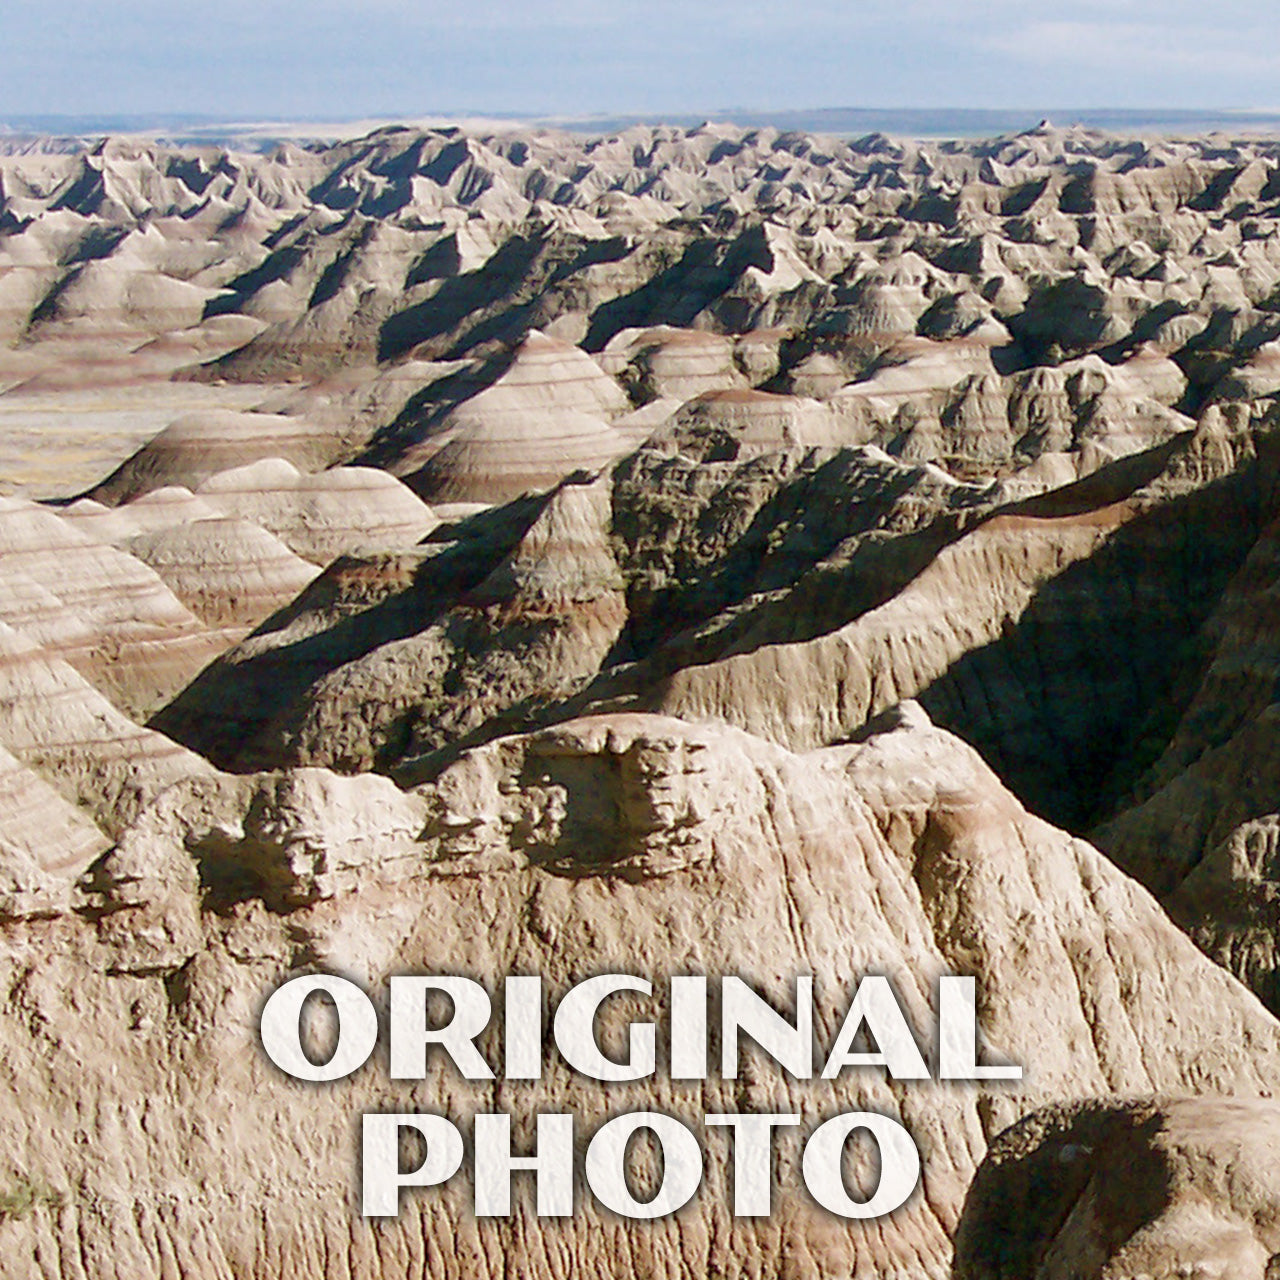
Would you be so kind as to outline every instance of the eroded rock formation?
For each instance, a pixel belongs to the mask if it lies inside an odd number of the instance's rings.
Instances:
[[[968,1199],[958,1235],[955,1280],[993,1280],[1029,1276],[1083,1280],[1113,1276],[1170,1275],[1267,1280],[1280,1268],[1280,1237],[1277,1233],[1276,1105],[1274,1101],[1198,1098],[1057,1107],[1036,1113],[1000,1136],[980,1169]]]
[[[162,793],[73,891],[73,910],[9,926],[2,956],[9,998],[0,1017],[16,1106],[0,1155],[60,1203],[8,1225],[11,1244],[61,1270],[87,1255],[101,1277],[207,1271],[209,1251],[240,1277],[332,1273],[336,1257],[349,1274],[560,1275],[563,1269],[755,1273],[948,1275],[950,1243],[972,1174],[994,1132],[1036,1104],[1117,1090],[1258,1094],[1276,1089],[1280,1023],[1168,922],[1154,900],[1086,844],[1027,814],[972,751],[910,707],[866,742],[799,755],[736,731],[638,714],[590,718],[465,754],[432,785],[403,794],[389,780],[302,769],[276,775],[195,777]],[[381,1055],[347,1083],[316,1087],[287,1082],[255,1048],[253,1020],[266,991],[290,973],[316,966],[353,975],[377,993],[389,972],[465,972],[493,985],[508,973],[539,973],[553,992],[598,971],[741,974],[785,1008],[794,972],[814,975],[819,1040],[834,1035],[856,975],[887,974],[927,1046],[935,976],[948,971],[980,972],[985,1033],[994,1052],[1029,1065],[1025,1082],[978,1088],[887,1079],[882,1068],[849,1070],[834,1082],[790,1080],[753,1047],[741,1078],[682,1084],[660,1076],[606,1090],[551,1060],[540,1082],[468,1085],[439,1057],[422,1083],[389,1081]],[[704,1189],[685,1211],[653,1228],[625,1224],[582,1197],[578,1213],[547,1231],[522,1195],[513,1219],[476,1220],[467,1183],[407,1195],[398,1219],[362,1222],[353,1203],[357,1115],[363,1110],[510,1111],[527,1138],[535,1111],[571,1111],[586,1131],[607,1115],[639,1105],[689,1117],[716,1110],[794,1111],[809,1122],[836,1109],[873,1109],[902,1118],[924,1152],[924,1187],[891,1219],[844,1223],[796,1196],[798,1145],[780,1139],[770,1218],[733,1220],[727,1144],[707,1138]],[[607,1045],[649,1002],[611,1001],[600,1032]]]
[[[563,1275],[946,1277],[959,1225],[956,1277],[1272,1276],[1280,1250],[1269,1138],[1280,1051],[1276,574],[1280,524],[1280,145],[1271,139],[1125,139],[1052,128],[966,144],[832,139],[716,125],[585,138],[529,131],[383,130],[352,142],[250,154],[113,139],[92,147],[0,157],[0,408],[17,423],[97,387],[163,389],[182,409],[113,453],[84,495],[0,497],[0,1051],[12,1104],[0,1133],[0,1225],[5,1251],[52,1280]],[[423,1083],[389,1081],[383,1049],[352,1081],[315,1090],[284,1082],[255,1044],[264,995],[289,974],[334,969],[382,994],[392,973],[542,974],[553,992],[608,968],[646,975],[741,974],[783,1006],[795,974],[813,974],[824,1035],[860,973],[888,974],[926,1042],[936,976],[975,974],[990,1049],[1028,1067],[1022,1084],[960,1088],[851,1070],[834,1082],[794,1082],[756,1055],[741,1079],[687,1087],[661,1077],[605,1092],[556,1063],[538,1084],[466,1085],[437,1060]],[[583,1200],[569,1223],[475,1220],[466,1181],[408,1197],[401,1219],[370,1227],[353,1202],[361,1110],[512,1111],[524,1142],[536,1111],[570,1110],[585,1131],[609,1112],[641,1106],[679,1113],[872,1109],[901,1119],[923,1149],[924,1186],[901,1211],[874,1225],[839,1222],[796,1194],[798,1145],[782,1139],[770,1219],[732,1220],[728,1143],[709,1139],[704,1192],[675,1218],[638,1230]],[[604,1039],[616,1038],[640,1001],[612,1006]]]

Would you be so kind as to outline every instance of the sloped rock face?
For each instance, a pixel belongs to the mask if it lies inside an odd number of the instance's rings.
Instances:
[[[392,456],[392,469],[429,502],[504,502],[531,490],[545,489],[565,475],[580,470],[596,470],[630,449],[628,439],[612,430],[609,422],[631,408],[620,387],[581,350],[533,331],[522,340],[493,380],[457,405],[442,405],[417,421],[398,422],[384,441],[375,441],[369,457]]]
[[[0,743],[19,760],[48,779],[65,798],[82,807],[108,832],[115,833],[168,784],[193,773],[212,772],[205,760],[154,731],[141,727],[118,710],[109,700],[68,665],[6,626],[0,626]]]
[[[956,1276],[1261,1275],[1279,1266],[1269,1138],[1280,1053],[1280,803],[1275,586],[1280,539],[1280,246],[1275,142],[1124,140],[1068,129],[969,143],[851,142],[715,127],[629,130],[614,138],[408,130],[258,156],[112,140],[86,151],[0,158],[0,411],[109,379],[199,393],[186,411],[78,501],[0,500],[0,1059],[13,1104],[0,1128],[0,1229],[7,1249],[52,1280],[559,1275],[944,1277],[966,1197]],[[815,976],[819,1038],[831,1038],[857,975],[887,974],[929,1051],[936,977],[975,974],[991,1050],[1028,1067],[1022,1083],[959,1088],[856,1069],[822,1085],[785,1078],[753,1049],[741,1079],[597,1089],[556,1061],[538,1083],[465,1084],[438,1061],[423,1083],[390,1081],[384,1048],[350,1082],[316,1089],[286,1083],[255,1048],[256,1015],[275,983],[318,968],[350,974],[381,999],[392,973],[542,974],[553,996],[595,972],[740,974],[785,1008],[797,973]],[[924,1153],[925,1185],[897,1214],[866,1227],[835,1220],[799,1193],[799,1144],[780,1136],[772,1217],[733,1221],[729,1145],[710,1136],[703,1194],[669,1221],[630,1228],[582,1192],[572,1221],[476,1221],[468,1181],[408,1197],[401,1220],[368,1226],[354,1203],[357,1116],[363,1111],[511,1111],[519,1142],[532,1142],[534,1112],[571,1111],[587,1129],[614,1111],[644,1108],[678,1113],[872,1110],[902,1119]],[[604,1040],[656,1007],[638,999],[608,1007]]]
[[[771,453],[724,458],[718,418],[687,419],[683,448],[671,453],[666,430],[590,485],[567,484],[542,501],[534,523],[519,505],[445,531],[406,584],[374,563],[336,571],[285,620],[225,655],[156,720],[157,725],[232,768],[297,763],[431,770],[433,756],[469,734],[493,735],[598,707],[630,707],[731,723],[794,748],[844,740],[897,700],[921,696],[935,716],[970,739],[1039,811],[1082,830],[1126,796],[1194,661],[1201,630],[1275,507],[1274,428],[1211,418],[1194,431],[1037,499],[1006,501],[999,486],[957,483],[936,468],[907,466],[870,447],[840,450],[780,444]],[[224,745],[205,708],[232,703],[252,709]],[[502,567],[507,559],[548,562],[531,578]]]
[[[283,459],[274,458],[216,473],[199,486],[197,496],[225,513],[258,524],[284,542],[298,556],[322,566],[342,554],[366,549],[415,544],[439,523],[432,511],[393,477],[372,468],[339,467],[316,474],[304,474]]]
[[[128,543],[129,552],[156,570],[175,594],[209,626],[243,626],[247,628],[284,607],[319,573],[315,566],[304,561],[264,529],[242,520],[210,519],[133,537]]]
[[[645,706],[678,714],[722,716],[781,741],[811,744],[854,732],[869,717],[903,697],[921,696],[933,714],[971,739],[1035,807],[1077,827],[1112,801],[1139,741],[1135,731],[1180,676],[1179,659],[1193,648],[1212,601],[1225,589],[1275,503],[1275,442],[1271,428],[1233,438],[1205,429],[1044,498],[1002,506],[943,548],[890,599],[848,622],[800,643],[763,643],[708,664],[687,666],[643,696]]]
[[[6,750],[0,749],[0,918],[7,921],[45,915],[54,917],[69,909],[72,883],[111,844],[106,834],[39,774],[28,768]]]
[[[1177,919],[1216,957],[1251,984],[1274,1007],[1280,1000],[1277,983],[1274,840],[1276,799],[1274,698],[1277,667],[1274,643],[1275,522],[1265,526],[1198,637],[1200,661],[1176,711],[1171,735],[1135,780],[1118,811],[1097,827],[1097,839],[1121,862],[1160,893]]]
[[[1089,1280],[1126,1276],[1192,1276],[1268,1280],[1280,1266],[1280,1238],[1276,1222],[1280,1191],[1276,1137],[1277,1107],[1273,1101],[1195,1098],[1057,1107],[1032,1115],[998,1137],[976,1177],[959,1227],[954,1280],[1008,1280],[1032,1275],[1049,1280]]]
[[[82,883],[80,910],[11,926],[2,936],[7,1002],[0,1016],[15,1107],[0,1145],[0,1160],[39,1191],[32,1212],[7,1224],[12,1249],[99,1277],[232,1273],[249,1278],[333,1272],[335,1257],[350,1275],[562,1275],[563,1269],[777,1274],[945,1276],[966,1187],[991,1134],[1035,1104],[1110,1091],[1266,1094],[1276,1089],[1280,1024],[1165,920],[1155,902],[1090,848],[1028,815],[970,750],[905,707],[893,728],[857,744],[799,756],[735,731],[640,715],[593,718],[493,744],[460,758],[434,785],[404,796],[381,778],[338,779],[321,771],[192,780],[164,793]],[[791,1081],[752,1046],[741,1078],[680,1085],[662,1077],[603,1089],[551,1061],[539,1082],[467,1085],[439,1058],[421,1083],[389,1081],[382,1056],[348,1081],[321,1087],[287,1083],[252,1045],[263,994],[290,973],[316,966],[349,974],[377,991],[388,972],[467,972],[492,986],[508,973],[540,973],[553,994],[602,969],[664,977],[681,971],[742,975],[785,1009],[793,973],[814,974],[820,1040],[835,1032],[856,975],[885,973],[927,1046],[934,976],[958,970],[979,974],[984,1031],[993,1051],[1029,1065],[1025,1081],[973,1088],[886,1079],[881,1068],[848,1070],[833,1082]],[[573,1111],[583,1128],[637,1105],[699,1120],[705,1110],[795,1111],[808,1124],[836,1109],[873,1109],[901,1118],[922,1147],[925,1185],[898,1213],[874,1223],[841,1222],[797,1197],[799,1145],[779,1139],[771,1218],[732,1220],[728,1146],[707,1138],[704,1189],[686,1209],[662,1224],[627,1226],[582,1195],[577,1213],[548,1231],[520,1192],[512,1219],[476,1220],[467,1185],[407,1194],[399,1219],[368,1225],[352,1204],[357,1114],[372,1109],[512,1112],[517,1136],[530,1137],[534,1111]],[[643,999],[610,1001],[600,1029],[605,1045],[651,1006]]]
[[[723,391],[699,398],[657,430],[649,444],[603,473],[438,530],[418,550],[337,565],[273,624],[220,659],[154,721],[157,727],[229,768],[304,764],[386,771],[410,783],[434,776],[461,747],[596,709],[631,708],[735,725],[795,749],[845,741],[902,698],[919,697],[939,721],[967,737],[1033,809],[1097,841],[1154,890],[1206,948],[1276,1006],[1269,815],[1276,805],[1268,769],[1272,667],[1266,629],[1277,457],[1273,417],[1213,406],[1194,429],[1032,499],[997,484],[959,483],[935,467],[907,465],[868,445],[844,449],[793,443],[797,423],[832,421],[783,398]]]
[[[145,714],[167,699],[225,646],[225,641],[208,633],[149,566],[70,527],[49,510],[18,499],[2,499],[0,504],[0,581],[3,598],[0,619],[75,668],[130,712]]]
[[[285,416],[217,410],[179,418],[93,490],[89,496],[113,505],[136,498],[155,489],[175,485],[193,488],[222,471],[277,457],[302,464],[308,470],[319,470],[340,458],[342,450],[302,420]]]
[[[729,338],[710,332],[658,326],[650,329],[624,330],[614,336],[597,358],[603,370],[623,379],[633,398],[641,402],[668,399],[684,402],[706,393],[743,387],[747,380],[736,366],[734,344]]]
[[[912,550],[883,564],[880,552],[891,533],[917,534],[926,555],[981,508],[984,490],[897,463],[877,451],[790,450],[724,463],[668,452],[658,441],[592,482],[567,482],[548,495],[443,529],[416,555],[337,564],[291,610],[215,664],[155,720],[157,725],[229,766],[295,763],[390,768],[474,733],[492,734],[567,713],[574,699],[618,692],[743,643],[755,626],[822,626],[824,615],[879,598],[917,567]],[[238,709],[233,728],[205,713],[214,704]],[[786,609],[787,593],[810,592],[803,610]],[[811,583],[826,568],[826,592]]]
[[[950,144],[835,139],[717,126],[691,130],[638,128],[595,140],[550,133],[479,137],[445,131],[383,130],[359,141],[252,155],[109,139],[81,153],[0,157],[0,324],[18,393],[101,377],[183,378],[273,384],[263,405],[185,414],[97,487],[113,503],[165,483],[194,487],[214,471],[280,455],[308,470],[357,460],[392,466],[427,498],[496,501],[609,459],[624,392],[638,405],[751,388],[832,399],[845,420],[846,444],[873,442],[910,461],[935,461],[959,475],[1024,473],[1027,487],[1087,471],[1189,429],[1204,406],[1273,395],[1280,261],[1274,228],[1274,145],[1268,141],[1126,140],[1074,129]],[[470,396],[530,341],[544,350],[522,361],[497,395],[454,420]],[[533,422],[503,416],[513,390]]]

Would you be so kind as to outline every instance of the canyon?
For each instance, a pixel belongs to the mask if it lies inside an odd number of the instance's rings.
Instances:
[[[0,1134],[0,1236],[46,1280],[558,1275],[1007,1277],[1272,1276],[1280,1265],[1280,1161],[1270,1137],[1280,1065],[1280,630],[1280,141],[1266,137],[1122,137],[1072,126],[960,141],[830,137],[717,123],[589,136],[539,129],[385,128],[355,139],[240,150],[127,137],[0,144],[0,1068],[11,1100]],[[936,1061],[935,992],[948,975],[973,976],[989,1060],[1024,1064],[1023,1079],[903,1080],[886,1071],[791,1079],[753,1045],[737,1078],[650,1076],[601,1088],[555,1061],[537,1079],[467,1080],[434,1055],[420,1079],[390,1079],[385,1047],[346,1079],[304,1084],[271,1066],[257,1038],[263,1002],[288,979],[324,971],[376,992],[403,974],[462,974],[495,994],[509,975],[538,975],[555,998],[598,973],[737,976],[778,1009],[812,976],[814,1036],[833,1042],[858,975],[883,975]],[[703,1196],[640,1225],[590,1203],[549,1230],[518,1181],[509,1216],[478,1220],[468,1185],[406,1190],[394,1218],[363,1220],[355,1188],[361,1114],[505,1115],[526,1150],[544,1113],[572,1112],[586,1132],[625,1112],[795,1114],[807,1134],[835,1111],[882,1115],[908,1130],[922,1154],[920,1190],[875,1224],[844,1220],[804,1195],[798,1135],[779,1130],[770,1216],[734,1218],[729,1145],[707,1142]],[[622,991],[600,1009],[600,1046],[619,1051],[645,1003]],[[661,1162],[638,1146],[635,1175],[653,1191]]]

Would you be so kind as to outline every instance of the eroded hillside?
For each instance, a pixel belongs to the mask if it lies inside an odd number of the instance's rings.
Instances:
[[[15,1105],[0,1140],[0,1184],[35,1189],[0,1231],[50,1279],[544,1274],[946,1276],[963,1211],[957,1275],[1120,1275],[1106,1266],[1223,1265],[1262,1280],[1278,1241],[1257,1215],[1271,1192],[1204,1173],[1266,1164],[1245,1133],[1275,1092],[1280,1030],[1276,588],[1280,434],[1280,141],[1122,139],[1073,129],[962,143],[822,138],[716,125],[587,139],[551,133],[384,130],[354,142],[251,154],[110,139],[90,149],[0,155],[0,407],[7,422],[81,421],[88,392],[125,388],[174,413],[92,447],[115,452],[89,481],[0,498],[0,1056]],[[255,1047],[254,1020],[267,991],[294,972],[335,969],[378,990],[392,972],[540,973],[557,989],[605,969],[742,974],[782,1001],[788,975],[814,974],[822,1026],[835,1025],[851,973],[888,974],[922,1027],[939,973],[977,975],[990,1044],[1029,1069],[1021,1087],[914,1086],[865,1073],[801,1085],[763,1071],[689,1092],[658,1078],[605,1097],[560,1067],[534,1086],[388,1082],[382,1063],[322,1092],[286,1084]],[[704,1197],[670,1222],[639,1232],[593,1209],[551,1235],[525,1217],[477,1225],[460,1190],[412,1197],[396,1223],[362,1224],[352,1200],[353,1118],[364,1110],[567,1110],[599,1120],[606,1105],[681,1110],[875,1110],[903,1119],[926,1155],[923,1192],[879,1227],[837,1223],[801,1201],[752,1226],[728,1217],[726,1148],[714,1148]],[[1138,1207],[1082,1163],[1081,1226],[1016,1240],[1006,1217],[1082,1133],[1169,1178]],[[1184,1228],[1192,1175],[1215,1186],[1204,1233]],[[776,1184],[792,1186],[799,1149],[782,1146]]]

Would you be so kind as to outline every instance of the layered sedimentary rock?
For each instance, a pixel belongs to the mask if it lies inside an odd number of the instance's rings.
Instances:
[[[112,844],[107,835],[80,809],[39,774],[23,765],[16,757],[0,747],[0,918],[6,922],[36,916],[56,916],[70,909],[73,881]]]
[[[968,1182],[994,1132],[1033,1105],[1111,1089],[1256,1093],[1275,1089],[1280,1024],[1165,920],[1155,902],[1090,848],[1028,815],[970,750],[905,707],[895,727],[857,744],[799,756],[738,732],[643,716],[599,717],[496,743],[461,758],[434,786],[404,796],[386,780],[304,769],[277,776],[196,779],[165,792],[82,884],[89,911],[14,926],[4,935],[12,998],[0,1017],[18,1105],[3,1144],[38,1193],[31,1213],[9,1225],[11,1244],[59,1271],[87,1256],[95,1277],[160,1275],[168,1260],[197,1276],[216,1264],[247,1278],[330,1270],[335,1257],[350,1274],[559,1275],[564,1268],[771,1274],[802,1262],[807,1273],[843,1277],[863,1270],[943,1278]],[[554,994],[601,968],[660,975],[686,970],[743,975],[784,1008],[794,971],[814,974],[820,1037],[835,1031],[857,973],[887,974],[925,1045],[931,1041],[933,976],[958,969],[980,972],[985,1035],[993,1052],[1035,1065],[1024,1082],[963,1089],[854,1069],[829,1082],[791,1081],[752,1045],[740,1078],[681,1084],[660,1077],[603,1089],[550,1060],[540,1082],[468,1085],[438,1056],[421,1083],[388,1081],[381,1057],[349,1081],[320,1088],[287,1083],[252,1046],[254,1012],[273,983],[317,961],[379,989],[388,971],[468,972],[493,985],[509,972],[541,973]],[[923,1150],[924,1186],[899,1212],[874,1224],[836,1219],[797,1196],[799,1144],[779,1138],[772,1217],[733,1220],[728,1145],[708,1134],[700,1195],[671,1221],[628,1226],[582,1194],[576,1214],[547,1231],[519,1188],[513,1218],[476,1219],[466,1183],[406,1194],[399,1219],[371,1225],[352,1206],[357,1114],[373,1108],[470,1114],[497,1104],[525,1135],[535,1111],[571,1111],[585,1134],[608,1114],[642,1105],[699,1120],[704,1111],[794,1111],[808,1124],[836,1109],[870,1108],[901,1118]],[[649,1005],[646,1000],[610,1002],[601,1021],[605,1044]]]
[[[155,569],[178,598],[210,627],[253,627],[287,604],[318,575],[317,567],[294,554],[284,543],[257,525],[234,519],[209,519],[135,536],[126,544],[131,554]]]
[[[973,738],[1035,804],[1077,823],[1098,811],[1122,784],[1107,777],[1140,742],[1143,722],[1178,677],[1179,645],[1189,646],[1258,532],[1275,484],[1273,433],[1267,426],[1230,428],[1212,414],[1201,429],[1103,469],[1088,480],[1036,499],[1003,502],[1000,487],[957,483],[937,469],[905,466],[874,449],[803,448],[775,436],[772,453],[749,448],[750,432],[786,428],[795,409],[781,396],[759,404],[727,392],[660,429],[650,444],[586,487],[575,484],[440,533],[406,583],[379,561],[333,574],[325,591],[300,598],[294,617],[225,656],[158,719],[167,730],[231,763],[203,709],[228,703],[261,708],[231,738],[242,762],[388,767],[441,748],[501,712],[490,733],[595,705],[631,705],[697,719],[725,720],[795,747],[840,741],[902,697],[922,696],[945,721]],[[503,565],[509,557],[547,557],[541,578],[575,584],[556,595],[530,595]],[[548,548],[538,530],[573,508],[573,534]],[[1105,647],[1117,635],[1138,660],[1118,664]],[[1182,543],[1189,527],[1201,543],[1190,561]]]
[[[112,504],[129,501],[158,488],[173,486],[195,488],[215,474],[266,459],[281,458],[297,463],[311,472],[340,459],[342,448],[326,433],[295,417],[216,410],[179,418],[93,490],[89,497]]]
[[[174,485],[152,490],[125,504],[111,508],[91,498],[81,498],[61,509],[59,514],[92,539],[119,547],[135,537],[156,533],[197,521],[218,518],[224,514],[219,507],[198,498],[186,486]]]
[[[479,389],[456,404],[445,403],[416,421],[402,414],[386,440],[377,443],[369,456],[375,459],[391,451],[393,470],[426,500],[445,503],[506,501],[528,491],[543,489],[577,470],[596,470],[629,450],[628,439],[612,430],[608,422],[630,408],[622,390],[579,349],[536,333],[528,335],[497,369],[479,374]]]
[[[1277,1083],[1280,790],[1276,769],[1280,148],[1272,139],[1130,140],[1053,128],[964,144],[828,139],[719,125],[581,138],[532,131],[384,130],[359,140],[249,154],[123,140],[0,161],[0,410],[105,382],[191,390],[188,409],[78,501],[0,503],[0,964],[0,1051],[16,1105],[0,1146],[0,1216],[14,1250],[53,1280],[159,1276],[613,1274],[945,1276],[965,1197],[957,1276],[1268,1275],[1279,1252],[1265,1136]],[[349,1083],[317,1091],[285,1085],[254,1049],[254,1017],[268,988],[292,972],[334,968],[378,989],[392,972],[542,973],[554,990],[607,969],[744,975],[784,1006],[795,973],[816,975],[820,1030],[834,1028],[853,973],[889,974],[927,1040],[934,977],[973,972],[992,1051],[1028,1065],[1022,1085],[961,1089],[850,1071],[833,1084],[789,1083],[756,1058],[741,1080],[685,1087],[660,1078],[604,1095],[557,1065],[539,1084],[470,1088],[439,1067],[420,1086],[388,1081],[382,1056]],[[674,1219],[637,1231],[593,1206],[551,1232],[523,1198],[513,1221],[476,1222],[466,1186],[408,1196],[402,1221],[368,1227],[351,1203],[358,1112],[513,1110],[524,1142],[535,1110],[570,1110],[587,1127],[611,1110],[877,1110],[903,1119],[926,1158],[923,1191],[872,1227],[837,1223],[795,1192],[798,1146],[781,1141],[772,1218],[736,1224],[728,1215],[728,1145],[711,1141],[703,1196]],[[1008,1132],[969,1191],[991,1136],[1046,1102],[1058,1108]]]
[[[0,300],[5,332],[29,351],[72,342],[75,358],[23,370],[48,384],[81,368],[175,370],[211,381],[316,383],[324,392],[264,396],[263,415],[188,418],[105,484],[113,501],[153,483],[196,483],[194,446],[220,454],[211,470],[278,454],[309,469],[370,454],[378,462],[435,452],[441,415],[419,412],[454,395],[440,380],[482,378],[498,344],[519,349],[533,329],[594,354],[611,378],[606,407],[562,404],[610,420],[621,384],[637,403],[745,387],[838,398],[875,442],[910,459],[1016,473],[1050,452],[1057,479],[1184,430],[1203,404],[1272,395],[1280,260],[1273,222],[1274,145],[1271,141],[1125,140],[1078,130],[1047,130],[965,144],[819,138],[718,126],[692,130],[636,128],[605,140],[536,133],[480,137],[445,131],[387,130],[340,145],[250,155],[112,139],[85,153],[4,156]],[[559,446],[582,460],[590,455],[579,424]],[[485,441],[490,450],[513,438],[508,429]]]
[[[196,496],[232,516],[251,521],[271,532],[301,557],[321,565],[344,553],[355,553],[372,547],[413,545],[439,523],[433,512],[404,485],[384,472],[372,468],[344,467],[313,474],[303,473],[283,459],[273,458],[218,473],[199,486]]]
[[[0,499],[0,581],[3,585],[0,619],[72,666],[124,708],[143,715],[168,698],[226,646],[226,639],[209,633],[170,591],[161,577],[142,562],[84,534],[50,510],[19,499]]]
[[[726,337],[710,332],[659,326],[650,329],[624,330],[614,336],[596,359],[606,371],[622,379],[633,399],[643,402],[666,398],[684,402],[705,392],[731,389],[747,385],[747,377],[736,367],[734,343]]]
[[[648,436],[646,442],[666,450],[717,461],[763,455],[798,446],[828,447],[851,442],[859,433],[849,432],[827,407],[814,400],[750,390],[714,390],[691,398],[665,423]]]
[[[1098,827],[1096,836],[1115,858],[1159,892],[1174,915],[1208,951],[1251,984],[1274,1008],[1280,1001],[1275,905],[1277,808],[1275,691],[1280,665],[1275,647],[1276,520],[1266,523],[1196,639],[1195,658],[1182,683],[1181,697],[1152,717],[1143,764],[1117,811]]]
[[[568,481],[543,498],[529,498],[440,530],[421,549],[335,564],[281,619],[224,656],[158,717],[156,724],[225,764],[322,763],[346,768],[391,767],[460,739],[558,715],[577,698],[613,695],[740,642],[753,625],[818,626],[825,615],[875,601],[980,509],[984,491],[925,469],[905,467],[877,451],[789,450],[720,462],[718,436],[703,438],[707,461],[654,444],[595,480]],[[822,602],[819,613],[784,606],[789,587]],[[211,719],[205,712],[212,706],[236,709],[231,719]],[[905,555],[888,536],[892,531],[912,535]]]
[[[49,654],[7,626],[0,626],[0,744],[23,764],[47,779],[62,796],[79,806],[108,833],[115,834],[148,802],[174,781],[190,775],[211,772],[210,766],[200,757],[162,736],[131,721],[65,662]]]
[[[812,447],[838,420],[824,405],[760,393],[722,392],[701,396],[656,429],[647,447],[602,474],[441,531],[420,549],[337,568],[280,623],[219,660],[156,723],[232,767],[311,762],[427,778],[462,744],[599,707],[638,707],[698,720],[728,721],[795,748],[844,740],[902,697],[920,697],[942,722],[966,735],[1037,810],[1083,830],[1100,821],[1100,842],[1161,895],[1210,951],[1274,1000],[1267,844],[1266,701],[1274,677],[1266,657],[1264,596],[1275,496],[1275,435],[1269,418],[1211,405],[1195,427],[1029,500],[1011,482],[959,484],[937,468],[905,466],[873,448]],[[1240,729],[1233,757],[1211,752],[1180,729],[1158,771],[1144,779],[1198,681],[1199,653],[1233,628],[1241,633],[1187,711],[1187,724],[1224,741]],[[1245,644],[1258,673],[1242,684],[1238,652]],[[227,722],[207,713],[228,705],[249,709]],[[1175,897],[1191,869],[1219,849]]]

